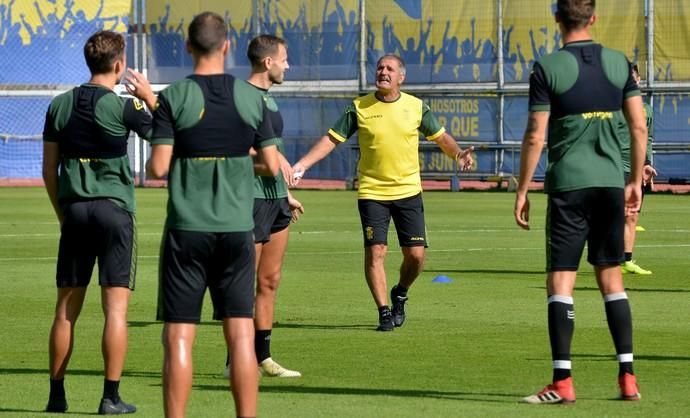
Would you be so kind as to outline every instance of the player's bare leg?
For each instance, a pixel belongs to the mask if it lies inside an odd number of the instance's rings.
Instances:
[[[377,307],[387,306],[388,302],[387,291],[387,282],[384,263],[387,252],[387,245],[381,244],[375,244],[370,246],[365,247],[365,275],[369,288]]]
[[[163,387],[164,409],[166,418],[181,418],[185,416],[186,405],[192,388],[193,359],[192,350],[196,332],[196,325],[188,323],[174,323],[166,322],[163,329],[164,362],[163,367]]]
[[[64,385],[65,372],[71,356],[73,347],[75,325],[82,308],[86,291],[86,286],[76,288],[58,288],[54,319],[51,329],[49,340],[49,356],[50,390],[49,399],[46,408],[46,412],[65,412],[68,408]]]
[[[423,270],[425,258],[425,247],[421,246],[415,246],[413,247],[402,247],[403,260],[400,267],[400,277],[399,284],[408,290],[411,287],[413,283]]]
[[[378,308],[379,314],[379,322],[378,331],[390,331],[394,329],[393,315],[388,305],[387,290],[387,282],[384,264],[385,258],[387,251],[387,245],[381,244],[375,244],[370,246],[365,247],[365,276],[371,293]]]
[[[223,329],[230,356],[231,388],[235,404],[237,417],[255,417],[257,413],[258,385],[258,374],[256,357],[254,347],[254,326],[252,318],[224,318],[223,323]]]
[[[288,227],[278,232],[271,234],[270,241],[264,244],[258,244],[256,253],[257,257],[256,272],[257,270],[257,283],[255,325],[257,330],[268,330],[272,328],[274,317],[274,310],[277,291],[281,277],[281,270],[288,241],[289,233]]]
[[[262,375],[272,377],[300,377],[301,373],[283,367],[272,359],[270,351],[271,337],[277,291],[281,277],[281,270],[288,242],[289,230],[286,228],[270,235],[270,242],[256,245],[257,263],[256,261],[257,281],[256,303],[254,324],[256,331],[255,342],[257,359]]]
[[[425,246],[414,246],[412,247],[402,247],[403,260],[400,267],[400,275],[398,284],[391,289],[391,308],[395,327],[401,327],[406,320],[405,305],[408,299],[407,292],[423,269],[425,258]]]
[[[105,366],[105,378],[109,380],[120,380],[125,361],[128,344],[127,317],[128,306],[131,290],[125,287],[104,287],[101,289],[102,297],[102,307],[105,318],[102,340],[102,349]]]
[[[623,273],[629,273],[643,275],[650,275],[652,272],[643,268],[636,264],[632,257],[636,236],[636,229],[639,216],[639,213],[636,212],[626,216],[624,231],[624,242],[625,260],[621,267]]]
[[[49,361],[50,377],[55,380],[64,378],[65,372],[71,356],[73,347],[75,325],[82,309],[87,287],[78,287],[76,288],[58,288],[57,292],[58,294],[53,324],[51,330],[49,344]]]

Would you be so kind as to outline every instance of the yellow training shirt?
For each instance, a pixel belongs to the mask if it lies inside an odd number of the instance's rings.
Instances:
[[[344,142],[357,131],[361,156],[358,164],[359,188],[359,199],[395,200],[413,196],[421,192],[421,182],[418,149],[420,132],[429,140],[437,140],[445,131],[433,115],[428,105],[414,96],[401,92],[399,99],[393,102],[383,102],[377,99],[374,93],[354,99],[332,128],[327,133],[338,141]]]

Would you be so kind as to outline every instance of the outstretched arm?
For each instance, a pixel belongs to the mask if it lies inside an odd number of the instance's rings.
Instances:
[[[437,144],[446,155],[454,159],[457,163],[461,171],[465,171],[470,170],[474,162],[472,154],[474,149],[473,145],[463,150],[452,136],[445,131],[436,141]]]
[[[333,138],[329,135],[324,135],[314,144],[307,154],[302,157],[298,162],[293,165],[292,169],[294,173],[292,178],[289,183],[290,186],[295,186],[303,176],[305,172],[315,164],[320,161],[333,151],[339,142],[339,141]]]
[[[529,111],[527,126],[525,131],[521,148],[520,171],[516,196],[514,211],[515,220],[520,227],[527,230],[529,229],[529,214],[530,204],[527,196],[528,188],[540,159],[545,140],[545,134],[549,116],[549,112],[539,112]]]

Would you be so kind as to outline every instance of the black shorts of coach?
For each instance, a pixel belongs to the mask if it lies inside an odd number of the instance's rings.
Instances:
[[[387,245],[387,236],[391,218],[392,218],[396,228],[400,247],[427,246],[423,201],[421,193],[411,197],[391,201],[381,200],[359,199],[358,204],[365,247],[380,244]]]
[[[252,231],[218,233],[175,230],[170,229],[164,232],[162,254],[160,260],[160,277],[157,319],[165,322],[188,323],[199,323],[200,319],[205,291],[209,288],[214,310],[214,319],[220,320],[231,317],[253,317],[254,299],[255,254]]]
[[[292,216],[287,198],[273,199],[266,199],[256,198],[254,201],[253,213],[254,225],[254,243],[266,243],[270,241],[270,235],[281,231],[288,227],[291,221]]]
[[[624,261],[624,225],[625,221],[624,202],[624,190],[619,188],[587,188],[581,190],[549,194],[546,221],[546,271],[577,271],[585,244],[589,247],[587,261],[594,266],[607,266],[618,265]]]
[[[61,205],[64,217],[59,245],[56,280],[57,287],[85,287],[89,284],[96,261],[98,262],[99,286],[126,287],[133,290],[135,286],[137,252],[135,222],[132,214],[108,199],[97,199],[84,201],[74,201]]]

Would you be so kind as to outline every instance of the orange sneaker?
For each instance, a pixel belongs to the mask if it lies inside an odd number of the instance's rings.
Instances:
[[[624,375],[619,377],[618,381],[620,389],[620,398],[623,400],[635,401],[641,399],[641,395],[639,392],[639,387],[636,381],[635,375],[629,373],[625,373]]]
[[[532,404],[546,404],[569,403],[574,403],[576,400],[572,377],[569,377],[546,386],[544,389],[536,394],[523,398],[521,402]]]

